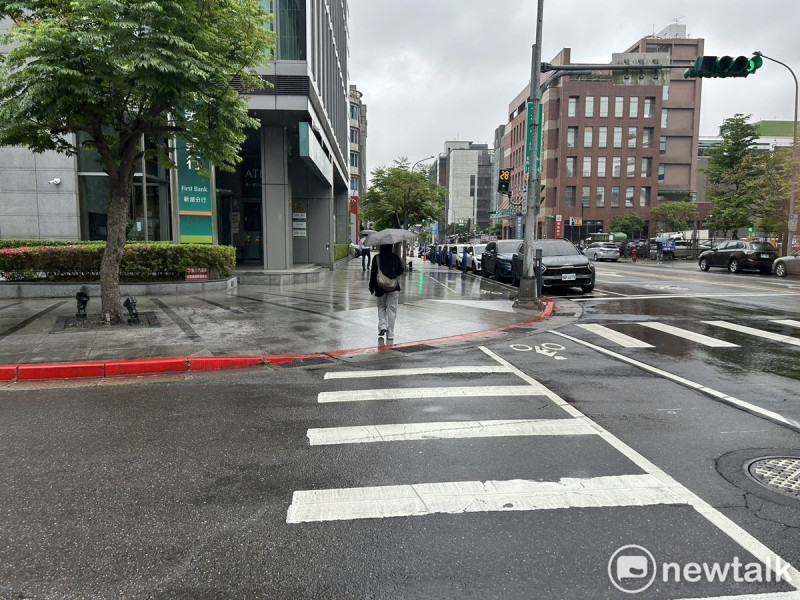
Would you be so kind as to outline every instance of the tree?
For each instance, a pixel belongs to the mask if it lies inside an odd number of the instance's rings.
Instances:
[[[708,151],[708,167],[704,170],[708,175],[707,199],[714,204],[714,209],[708,220],[709,229],[727,232],[748,226],[752,220],[753,188],[747,184],[757,175],[759,158],[753,143],[757,137],[757,128],[748,122],[749,116],[737,114],[733,117],[725,120],[720,130],[722,142]]]
[[[657,231],[680,231],[690,229],[693,224],[699,217],[699,212],[697,206],[689,201],[683,201],[671,203],[662,203],[651,210],[651,218],[656,225]]]
[[[782,239],[783,247],[788,247],[786,238],[789,209],[789,199],[791,187],[792,151],[788,148],[776,148],[770,152],[763,153],[755,165],[756,172],[753,178],[745,184],[748,197],[751,199],[752,218],[756,231],[775,235]]]
[[[230,84],[237,79],[247,91],[264,85],[254,69],[265,64],[269,51],[275,47],[275,34],[267,30],[272,16],[264,12],[257,0],[168,0],[160,3],[147,0],[85,0],[78,2],[0,1],[0,17],[9,16],[14,24],[0,42],[12,45],[8,55],[0,63],[0,145],[26,146],[35,152],[54,151],[74,156],[79,146],[97,152],[109,180],[111,192],[107,209],[107,244],[101,267],[102,311],[117,322],[123,318],[119,287],[119,268],[126,239],[126,227],[134,175],[143,157],[173,167],[171,147],[176,138],[186,141],[193,164],[212,164],[233,171],[247,127],[256,127],[258,122],[247,114],[247,102]],[[145,137],[152,141],[145,150],[141,143]]]
[[[624,233],[630,238],[638,237],[644,229],[645,225],[645,221],[638,215],[634,213],[627,213],[627,214],[615,216],[609,220],[609,231],[612,232],[619,231]]]
[[[446,189],[430,180],[424,172],[410,171],[408,160],[404,157],[397,159],[392,167],[381,166],[372,171],[370,189],[360,197],[361,212],[360,217],[363,221],[373,221],[376,229],[393,228],[401,228],[408,229],[410,225],[420,224],[424,221],[433,222],[440,220],[444,213]]]

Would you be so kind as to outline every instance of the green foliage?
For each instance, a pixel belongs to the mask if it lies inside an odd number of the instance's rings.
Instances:
[[[651,219],[656,225],[656,231],[678,231],[690,229],[695,221],[699,218],[699,212],[697,206],[691,202],[687,201],[670,203],[662,203],[651,210]]]
[[[788,222],[789,210],[789,201],[792,179],[792,153],[790,148],[775,148],[773,151],[761,154],[754,166],[756,171],[752,179],[745,183],[745,190],[751,202],[752,220],[755,224],[755,231],[781,236],[785,234]]]
[[[174,281],[183,280],[189,267],[204,267],[221,278],[229,275],[235,267],[235,247],[194,244],[174,244],[167,242],[126,244],[121,263],[121,279],[128,281]],[[87,282],[98,280],[101,261],[106,247],[103,241],[77,244],[17,246],[0,249],[0,272],[10,281],[38,280]]]
[[[348,244],[334,244],[334,261],[337,261],[347,257],[349,254],[350,248]]]
[[[645,221],[638,215],[634,213],[628,213],[626,214],[616,216],[610,219],[609,224],[609,232],[616,232],[618,231],[627,234],[629,238],[638,237],[644,229],[645,225]]]
[[[727,232],[747,227],[753,218],[753,193],[752,181],[759,173],[759,155],[753,144],[758,136],[757,128],[748,122],[749,116],[737,115],[724,121],[720,131],[722,139],[720,144],[712,147],[708,153],[709,166],[705,169],[708,179],[706,196],[708,200],[714,204],[714,210],[707,223],[711,230]]]
[[[390,169],[382,165],[371,173],[371,187],[360,199],[362,220],[374,223],[377,230],[388,228],[407,228],[423,221],[432,222],[441,219],[444,213],[446,189],[430,180],[424,172],[410,171],[407,159],[399,158]]]

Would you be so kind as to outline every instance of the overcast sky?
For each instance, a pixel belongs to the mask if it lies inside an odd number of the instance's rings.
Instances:
[[[458,140],[492,144],[495,127],[505,122],[508,104],[529,83],[531,64],[531,46],[535,40],[537,0],[348,0],[350,15],[349,80],[359,88],[368,107],[367,171],[405,156],[412,162],[441,152],[447,140]],[[664,0],[660,2],[637,0],[544,0],[542,60],[549,61],[562,47],[572,48],[572,62],[606,63],[644,36],[656,33],[675,22],[687,25],[687,36],[705,38],[705,55],[750,55],[756,49],[789,65],[800,78],[800,2],[796,0]],[[703,79],[700,135],[716,135],[723,120],[737,113],[752,115],[751,121],[793,119],[794,81],[786,67],[767,61],[755,75],[740,79]],[[672,76],[682,77],[682,71],[672,71]]]

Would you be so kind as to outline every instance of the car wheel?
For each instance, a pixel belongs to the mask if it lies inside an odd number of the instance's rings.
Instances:
[[[593,261],[598,261],[598,256],[595,252],[595,254],[593,254]]]
[[[590,284],[581,286],[581,289],[583,293],[589,293],[593,291],[594,287],[594,282]]]
[[[775,270],[776,275],[780,277],[786,277],[788,274],[787,268],[785,264],[786,263],[781,262],[776,265]]]
[[[703,271],[708,271],[710,267],[710,266],[707,259],[706,258],[702,258],[699,262],[699,268]]]
[[[739,263],[736,259],[732,259],[728,265],[728,269],[730,273],[737,273],[740,271],[740,267]]]

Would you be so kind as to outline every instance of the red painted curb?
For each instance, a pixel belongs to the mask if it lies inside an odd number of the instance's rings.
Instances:
[[[241,368],[257,366],[265,363],[265,359],[261,357],[240,356],[234,357],[189,357],[189,370],[193,371],[214,370],[233,368]]]
[[[2,365],[0,368],[0,381],[13,381],[16,377],[17,369],[17,365]]]
[[[310,354],[308,355],[298,355],[290,356],[292,355],[278,356],[267,356],[263,357],[264,361],[269,364],[274,365],[286,364],[295,361],[313,359],[328,359],[333,354]]]
[[[63,363],[41,364],[26,364],[17,366],[17,377],[18,381],[35,380],[79,378],[96,377],[104,377],[105,373],[105,363],[99,362],[91,362],[87,363]]]
[[[187,358],[160,358],[154,359],[119,361],[109,362],[105,363],[105,375],[108,377],[112,376],[152,374],[172,372],[183,372],[188,370],[188,362]]]

